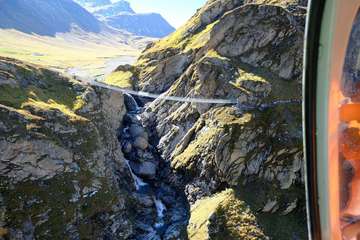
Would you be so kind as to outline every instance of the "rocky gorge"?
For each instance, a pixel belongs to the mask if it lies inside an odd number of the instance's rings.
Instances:
[[[132,194],[136,203],[137,236],[133,239],[151,239],[155,240],[160,239],[181,239],[186,233],[186,228],[188,220],[188,206],[184,192],[177,189],[163,177],[170,173],[170,169],[160,157],[156,148],[156,141],[142,120],[141,114],[142,110],[138,105],[135,99],[130,95],[125,95],[125,105],[128,110],[118,136],[135,185],[136,191]]]
[[[252,233],[255,239],[307,239],[305,206],[301,119],[302,56],[306,8],[306,1],[286,0],[282,1],[270,0],[213,0],[207,2],[187,23],[170,36],[148,46],[134,65],[118,67],[117,72],[123,76],[130,76],[133,89],[148,92],[161,94],[156,100],[140,98],[144,108],[142,119],[157,138],[156,146],[161,157],[176,177],[166,177],[170,184],[184,191],[190,206],[189,221],[187,232],[189,239],[251,239]],[[167,101],[166,96],[182,97],[188,99],[221,99],[236,100],[237,104],[219,104],[185,101]],[[246,222],[245,219],[254,219],[254,221]],[[233,205],[239,207],[232,210]]]
[[[148,46],[133,66],[120,66],[115,72],[119,79],[111,83],[120,87],[123,82],[130,83],[133,90],[157,93],[160,97],[153,99],[128,95],[86,84],[47,69],[8,58],[0,58],[0,239],[134,239],[138,240],[273,239],[307,239],[301,123],[301,87],[303,39],[306,10],[306,0],[209,0],[186,24],[171,35]],[[168,101],[160,96],[174,96],[189,99],[233,99],[238,104],[229,104]]]

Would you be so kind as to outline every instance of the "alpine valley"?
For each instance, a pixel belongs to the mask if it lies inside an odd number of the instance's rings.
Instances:
[[[0,0],[0,34],[0,170],[0,239],[38,239],[211,240],[303,240],[307,238],[301,116],[302,54],[307,0],[208,0],[187,23],[172,33],[173,28],[158,14],[136,14],[125,0],[114,3],[104,0],[79,0],[75,3],[69,0]],[[88,55],[82,56],[88,60],[87,70],[94,73],[81,76],[89,78],[99,73],[93,61],[99,57],[90,51],[95,45],[104,50],[102,58],[113,59],[115,53],[133,57],[131,61],[118,61],[108,76],[101,80],[110,85],[130,90],[160,94],[156,99],[134,96],[78,81],[80,71],[75,71],[73,77],[60,70],[69,68],[67,59],[63,59],[63,67],[51,60],[56,58],[35,43],[28,53],[23,46],[33,37],[61,51],[63,41],[82,41]],[[11,7],[24,10],[24,18],[32,20],[31,26],[23,25]],[[45,20],[50,13],[58,22],[55,33],[51,22]],[[196,99],[226,99],[228,103],[196,101]],[[165,96],[180,97],[194,101],[168,101]],[[19,39],[17,52],[10,48],[14,38]],[[39,57],[38,63],[31,57],[33,53],[46,54]],[[52,13],[48,10],[53,3],[58,10]],[[41,12],[42,17],[34,18],[34,11]],[[143,29],[139,27],[144,20],[149,25]],[[79,67],[76,60],[70,68]],[[76,56],[78,49],[68,54]],[[162,31],[151,26],[161,26]],[[72,9],[79,14],[71,15]]]

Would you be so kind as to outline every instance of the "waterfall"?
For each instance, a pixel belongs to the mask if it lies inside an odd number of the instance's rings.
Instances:
[[[164,212],[166,211],[166,207],[161,200],[160,200],[156,198],[154,198],[155,205],[157,210],[157,214],[159,218],[163,218],[164,216]]]
[[[132,177],[137,191],[141,189],[140,188],[149,185],[142,180],[142,179],[135,175],[129,163],[129,160],[126,159],[125,161],[126,165],[127,165]]]
[[[129,132],[129,127],[127,127],[123,129],[123,133],[126,134]]]
[[[149,178],[145,177],[143,179],[136,174],[135,168],[132,168],[132,164],[143,164],[147,162],[160,161],[160,157],[157,152],[155,147],[149,143],[150,147],[140,153],[151,155],[152,159],[149,160],[144,157],[139,155],[139,148],[135,147],[136,134],[130,131],[132,125],[139,126],[145,128],[141,114],[143,110],[136,102],[132,96],[124,93],[124,101],[127,111],[127,117],[118,133],[118,139],[124,151],[125,157],[125,163],[129,170],[136,189],[132,189],[134,194],[134,199],[140,202],[145,201],[150,204],[145,206],[139,206],[140,210],[136,213],[135,218],[139,223],[135,230],[133,239],[146,240],[158,240],[164,238],[164,236],[171,234],[178,229],[182,228],[186,223],[187,215],[178,217],[174,218],[173,215],[187,211],[187,207],[186,202],[181,200],[180,205],[177,201],[180,199],[177,194],[176,190],[166,183],[162,183],[162,177],[157,170],[156,178]],[[171,202],[166,202],[166,206],[162,201],[161,196],[165,197],[169,196]],[[179,223],[183,218],[185,223]],[[170,228],[170,233],[166,231]],[[145,168],[146,164],[144,166],[138,165]],[[171,200],[173,196],[174,201]],[[145,129],[148,134],[150,133]]]
[[[126,107],[127,108],[129,112],[137,112],[141,109],[140,108],[137,103],[135,99],[134,100],[133,96],[127,93],[124,93],[124,99]]]
[[[164,219],[163,221],[165,211],[167,210],[166,207],[162,201],[154,196],[153,199],[156,208],[157,214],[157,222],[156,222],[154,227],[156,228],[160,228],[164,226]],[[134,173],[130,165],[129,160],[126,159],[125,162],[130,172],[132,177],[137,191],[139,191],[141,188],[142,187],[149,185],[146,183]]]
[[[162,201],[154,196],[153,198],[157,212],[157,220],[154,226],[156,230],[157,229],[161,229],[165,224],[164,219],[164,214],[166,210],[166,206],[164,205]]]

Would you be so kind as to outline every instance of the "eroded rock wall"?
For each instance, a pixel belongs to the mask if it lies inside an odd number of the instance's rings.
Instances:
[[[90,87],[62,76],[55,72],[30,65],[12,59],[0,58],[0,203],[0,238],[13,239],[61,239],[65,236],[69,239],[125,239],[133,233],[133,225],[127,201],[131,180],[115,134],[120,125],[125,112],[122,94]]]
[[[301,90],[303,45],[306,1],[259,1],[211,0],[193,16],[191,20],[172,35],[148,46],[132,70],[135,77],[134,86],[142,90],[189,98],[230,99],[237,101],[238,105],[229,105],[171,102],[160,98],[146,104],[143,116],[159,138],[158,148],[163,157],[170,165],[179,178],[171,178],[174,184],[183,188],[191,204],[211,198],[227,188],[233,189],[235,198],[240,201],[244,201],[254,213],[264,234],[275,239],[306,239],[305,202],[301,123]],[[189,226],[197,225],[196,218],[191,217]],[[275,224],[286,223],[284,227],[274,229]]]

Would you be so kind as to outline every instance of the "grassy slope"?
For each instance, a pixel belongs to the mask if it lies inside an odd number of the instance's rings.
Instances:
[[[11,78],[19,82],[19,78],[32,79],[41,79],[42,86],[28,85],[24,87],[19,85],[13,86],[5,84],[0,84],[0,104],[2,104],[18,109],[26,110],[30,108],[34,108],[46,110],[50,109],[53,110],[58,110],[68,116],[70,120],[86,120],[74,113],[75,111],[81,108],[84,103],[80,96],[77,96],[76,91],[72,88],[74,83],[69,82],[64,78],[58,76],[53,72],[43,69],[39,69],[18,63],[16,66],[16,73],[9,73]],[[6,60],[0,59],[2,63],[10,62],[12,60]]]
[[[0,30],[0,56],[9,57],[37,64],[46,67],[54,68],[63,72],[67,69],[75,67],[88,72],[93,76],[101,74],[106,66],[106,62],[110,59],[117,58],[124,56],[132,56],[136,57],[140,51],[133,46],[119,43],[120,39],[106,39],[106,36],[92,35],[72,35],[68,34],[58,35],[56,38],[25,34],[14,30]]]
[[[119,87],[124,88],[132,89],[133,87],[133,80],[132,82],[133,73],[129,71],[117,71],[110,74],[110,75],[106,77],[105,82],[105,83]]]

